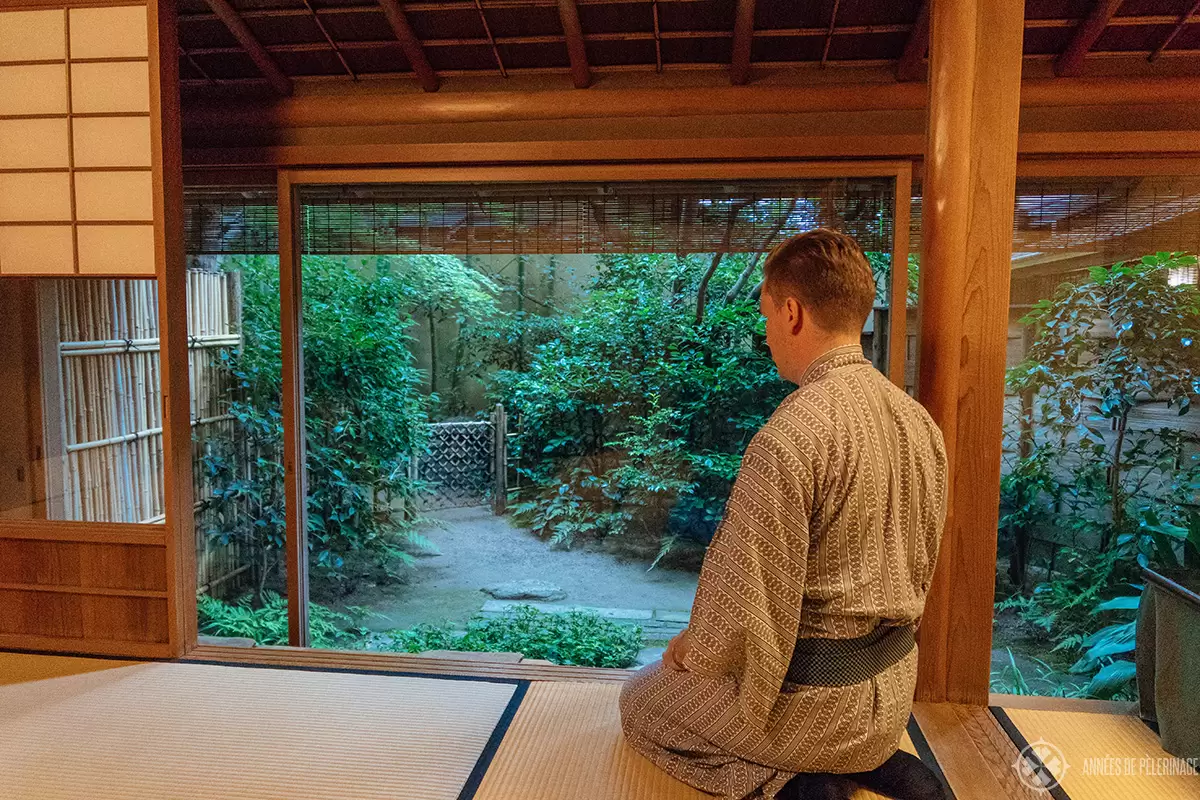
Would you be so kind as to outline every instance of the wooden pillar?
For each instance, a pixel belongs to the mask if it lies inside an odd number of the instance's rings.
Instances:
[[[163,427],[164,517],[166,528],[168,639],[171,654],[182,656],[197,640],[195,542],[191,415],[188,354],[186,258],[183,236],[183,187],[176,0],[151,0],[147,6],[150,67],[151,130],[155,257],[158,286]]]
[[[1005,366],[1011,261],[1024,3],[1016,0],[932,0],[928,136],[923,187],[921,313],[918,395],[943,430],[950,462],[948,515],[938,563],[920,631],[920,671],[916,696],[921,700],[986,704],[988,697],[998,515]]]
[[[282,405],[285,495],[285,559],[290,646],[309,647],[309,612],[307,521],[307,486],[302,319],[301,254],[299,240],[299,205],[297,192],[286,171],[278,173],[278,207],[281,314]]]

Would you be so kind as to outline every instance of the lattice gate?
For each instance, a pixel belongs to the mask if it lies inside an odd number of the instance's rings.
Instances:
[[[495,514],[503,513],[507,490],[507,418],[502,406],[498,405],[486,421],[446,422],[431,424],[428,445],[415,456],[410,467],[412,476],[428,490],[418,494],[417,509],[423,511],[449,508],[491,505]]]

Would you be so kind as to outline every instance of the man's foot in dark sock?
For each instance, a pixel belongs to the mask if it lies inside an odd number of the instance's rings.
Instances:
[[[801,773],[788,782],[776,796],[776,800],[849,800],[857,789],[856,785],[845,776],[825,773]]]
[[[865,772],[849,774],[844,776],[855,783],[896,800],[947,800],[948,796],[943,785],[934,772],[917,757],[899,749],[878,768]]]

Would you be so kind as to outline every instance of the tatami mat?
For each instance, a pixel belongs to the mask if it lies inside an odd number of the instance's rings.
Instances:
[[[456,800],[519,687],[515,683],[166,663],[128,665],[39,680],[14,681],[18,669],[37,676],[38,666],[5,656],[0,673],[11,673],[6,685],[0,685],[0,797],[27,800],[264,799],[329,800]],[[42,670],[75,671],[90,665],[47,662]]]
[[[473,800],[711,800],[711,796],[697,791],[673,779],[626,745],[620,726],[618,704],[621,684],[579,683],[537,683],[530,688]],[[906,732],[901,745],[906,751],[916,753],[913,743]],[[880,797],[873,793],[860,790],[855,800]]]
[[[131,666],[140,662],[84,657],[60,656],[6,652],[0,652],[0,686]]]
[[[1200,796],[1200,776],[1188,772],[1186,765],[1163,751],[1155,734],[1139,718],[1132,716],[1081,712],[993,708],[993,712],[1019,749],[1028,744],[1044,760],[1067,765],[1054,770],[1060,785],[1051,793],[1059,800],[1131,800],[1143,798],[1158,800],[1197,800]]]

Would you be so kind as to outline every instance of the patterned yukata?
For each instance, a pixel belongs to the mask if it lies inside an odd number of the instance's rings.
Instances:
[[[797,772],[863,772],[877,767],[895,752],[910,715],[916,680],[917,650],[866,682],[836,687],[799,686],[784,681],[797,638],[856,638],[882,625],[917,624],[922,613],[944,523],[947,464],[941,433],[925,410],[866,361],[858,345],[831,349],[808,368],[800,382],[749,444],[721,523],[706,554],[690,622],[691,647],[681,672],[656,664],[642,670],[625,686],[621,698],[622,723],[628,743],[671,775],[700,790],[732,800],[774,796]]]

